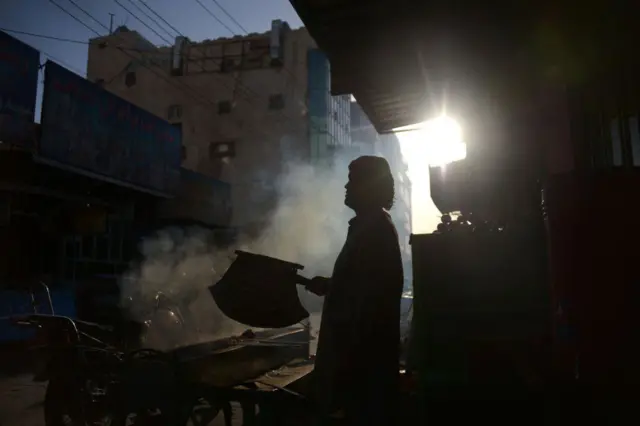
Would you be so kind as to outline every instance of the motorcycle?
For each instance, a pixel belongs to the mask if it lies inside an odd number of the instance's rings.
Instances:
[[[46,354],[45,367],[39,373],[41,381],[48,381],[44,404],[45,426],[59,426],[71,424],[87,425],[106,424],[117,426],[154,424],[159,403],[171,408],[166,390],[172,389],[170,359],[162,352],[149,349],[134,349],[125,351],[100,338],[107,330],[102,326],[57,315],[32,314],[13,318],[14,325],[36,328]],[[158,386],[147,386],[151,377]]]

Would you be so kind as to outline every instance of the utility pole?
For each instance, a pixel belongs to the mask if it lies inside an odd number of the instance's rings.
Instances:
[[[109,35],[112,35],[113,31],[113,22],[114,14],[109,12],[110,18]]]

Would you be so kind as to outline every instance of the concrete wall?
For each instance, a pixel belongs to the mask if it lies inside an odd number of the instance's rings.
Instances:
[[[116,31],[113,35],[92,40],[90,45],[87,78],[93,81],[101,81],[106,89],[157,115],[182,126],[184,146],[183,167],[231,183],[235,227],[262,221],[272,201],[272,183],[283,161],[295,158],[309,159],[307,107],[307,51],[316,45],[304,29],[285,31],[281,39],[283,67],[272,66],[267,49],[261,53],[259,47],[270,44],[270,33],[195,43],[187,42],[182,54],[184,64],[182,76],[171,75],[171,47],[154,48],[135,31]],[[211,155],[220,142],[232,145],[236,155],[229,157]],[[226,61],[242,60],[251,65],[235,71],[221,72],[221,66]],[[270,96],[282,94],[285,106],[279,110],[269,109]],[[219,102],[231,102],[231,113],[219,113]],[[135,84],[127,86],[127,73],[135,73]],[[258,46],[254,55],[250,54],[252,46]],[[175,114],[177,105],[182,114]]]

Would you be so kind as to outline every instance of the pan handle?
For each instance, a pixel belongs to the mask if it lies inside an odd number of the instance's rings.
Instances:
[[[311,279],[304,277],[300,275],[297,275],[296,280],[296,284],[305,286],[311,282]]]

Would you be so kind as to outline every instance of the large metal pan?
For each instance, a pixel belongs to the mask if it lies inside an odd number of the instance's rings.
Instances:
[[[302,328],[292,329],[260,331],[251,337],[239,336],[186,346],[163,353],[155,351],[149,352],[161,354],[148,357],[140,357],[125,365],[123,373],[126,383],[124,388],[130,397],[140,399],[142,394],[149,393],[149,383],[153,383],[154,392],[161,391],[165,388],[173,388],[179,384],[221,388],[227,388],[249,381],[295,360],[308,359],[309,349],[309,331]]]
[[[262,255],[254,254],[242,251],[236,251],[237,257],[219,282],[209,288],[211,293],[220,310],[230,318],[249,327],[264,328],[282,328],[289,327],[300,322],[309,317],[309,313],[302,305],[298,296],[296,285],[306,283],[307,279],[299,275],[298,271],[302,270],[304,266]]]
[[[255,338],[226,339],[222,341],[182,348],[174,351],[173,355],[178,365],[180,377],[185,381],[204,383],[211,386],[222,387],[233,386],[280,367],[295,359],[308,358],[309,350],[309,335],[306,329],[296,329],[272,330],[257,333]]]

